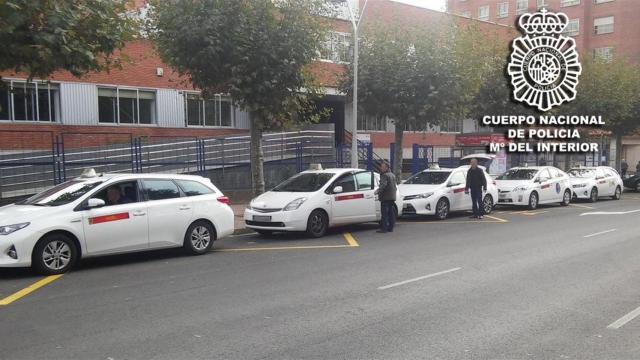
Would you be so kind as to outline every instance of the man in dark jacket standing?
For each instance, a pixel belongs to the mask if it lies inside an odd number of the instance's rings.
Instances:
[[[628,170],[628,164],[625,159],[622,159],[621,162],[621,170],[620,174],[623,179],[625,177]]]
[[[381,173],[379,186],[375,193],[378,197],[381,204],[381,228],[378,232],[383,233],[392,232],[395,224],[395,213],[393,209],[396,200],[397,184],[395,175],[390,171],[389,164],[384,161],[381,165]]]
[[[487,191],[487,183],[483,168],[478,167],[478,162],[476,158],[470,160],[470,168],[467,173],[466,182],[465,193],[468,194],[470,190],[472,202],[473,214],[472,218],[482,219],[484,214],[483,203],[483,193]]]

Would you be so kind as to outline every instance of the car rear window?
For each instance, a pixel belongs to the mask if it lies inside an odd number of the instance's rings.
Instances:
[[[201,183],[197,181],[187,180],[176,180],[176,181],[186,196],[194,196],[212,194],[215,192],[212,189]]]

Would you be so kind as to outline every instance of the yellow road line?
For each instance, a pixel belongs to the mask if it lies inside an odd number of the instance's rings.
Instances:
[[[352,235],[352,234],[347,232],[347,233],[342,234],[349,245],[349,246],[354,247],[358,247],[359,245],[358,243]]]
[[[528,216],[534,216],[540,214],[542,214],[548,212],[548,211],[544,210],[546,211],[526,211],[516,212],[513,214],[518,214]]]
[[[19,291],[1,300],[0,301],[0,306],[8,305],[26,296],[44,286],[58,279],[64,275],[61,274],[59,275],[54,275],[46,277]]]
[[[505,223],[509,222],[508,220],[493,216],[489,215],[485,215],[485,217],[496,220],[497,221],[501,223]]]
[[[593,207],[584,205],[576,204],[569,204],[570,206],[575,207],[587,209],[596,209]]]

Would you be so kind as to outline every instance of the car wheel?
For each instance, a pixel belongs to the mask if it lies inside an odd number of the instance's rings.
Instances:
[[[620,186],[617,186],[615,190],[614,195],[613,194],[612,199],[616,200],[620,200],[621,198],[621,196],[622,190]]]
[[[274,231],[270,230],[254,229],[257,233],[263,236],[269,236],[273,235]]]
[[[492,212],[494,205],[493,199],[491,195],[486,195],[483,200],[483,206],[484,214],[489,214]]]
[[[571,191],[568,189],[564,191],[562,203],[561,201],[560,205],[563,206],[567,206],[570,204],[572,195],[571,196]]]
[[[66,235],[62,234],[52,234],[44,237],[36,244],[32,256],[32,265],[35,270],[40,273],[46,275],[62,274],[69,270],[75,263],[77,259],[77,254],[78,250],[73,240]]]
[[[200,255],[209,252],[216,238],[214,227],[208,222],[200,220],[190,224],[185,235],[183,248],[188,255]]]
[[[436,215],[437,219],[441,220],[445,220],[447,218],[450,208],[449,202],[444,197],[437,202],[436,207]]]
[[[539,200],[537,192],[533,191],[530,195],[528,203],[528,207],[530,210],[534,210],[537,209]]]
[[[308,219],[307,225],[307,229],[306,231],[308,235],[312,237],[317,238],[324,236],[327,230],[328,226],[328,222],[327,215],[323,211],[319,210],[314,210],[310,215]]]
[[[591,191],[589,201],[592,203],[596,202],[598,199],[598,191],[595,187],[591,189]]]

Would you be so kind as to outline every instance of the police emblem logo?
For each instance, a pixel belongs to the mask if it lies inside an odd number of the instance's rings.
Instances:
[[[563,13],[552,13],[544,9],[532,14],[523,14],[519,19],[519,26],[526,35],[514,39],[512,45],[513,49],[508,67],[508,73],[510,77],[515,100],[537,108],[542,111],[548,111],[553,107],[575,99],[579,76],[582,70],[574,39],[561,35],[568,24],[568,17]]]

